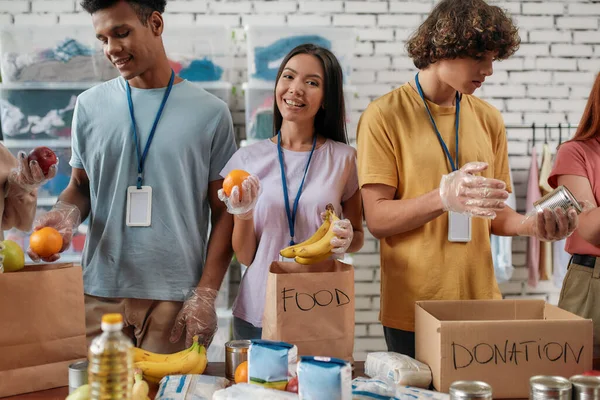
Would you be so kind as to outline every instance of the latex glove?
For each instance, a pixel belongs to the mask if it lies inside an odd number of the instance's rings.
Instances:
[[[332,230],[335,235],[330,242],[333,247],[334,248],[330,251],[335,254],[344,254],[347,250],[351,244],[353,239],[353,228],[351,223],[347,218],[342,220],[338,220],[333,222]]]
[[[504,209],[505,205],[505,201],[508,197],[508,193],[506,190],[506,184],[500,180],[473,175],[476,173],[486,170],[489,164],[482,162],[472,162],[466,164],[460,169],[442,177],[439,190],[444,209],[444,211],[451,211],[472,216],[488,218],[496,218],[496,213]]]
[[[48,175],[44,176],[42,170],[37,161],[28,162],[28,157],[26,153],[20,150],[17,156],[18,166],[12,169],[9,174],[8,179],[9,186],[7,192],[7,196],[13,193],[11,191],[18,190],[28,193],[32,192],[36,189],[44,184],[56,175],[58,163],[50,167],[48,171]]]
[[[217,329],[217,316],[215,308],[215,301],[218,294],[218,290],[203,287],[193,289],[178,314],[171,333],[170,341],[174,343],[178,342],[185,329],[186,335],[186,348],[192,345],[194,335],[198,335],[198,342],[203,345],[208,349],[212,341]]]
[[[567,213],[560,207],[555,209],[545,209],[541,212],[533,214],[527,215],[525,219],[521,222],[517,230],[518,236],[528,236],[535,237],[542,241],[555,241],[560,240],[571,235],[573,231],[577,228],[578,222],[578,215],[574,208],[570,208]]]
[[[226,204],[228,212],[236,216],[241,219],[250,219],[253,215],[253,210],[256,204],[260,191],[261,186],[258,177],[251,175],[242,182],[242,195],[240,199],[240,189],[237,185],[232,188],[229,198],[225,193],[223,189],[219,189],[218,194],[218,198]]]
[[[72,239],[73,233],[77,228],[81,221],[81,215],[78,207],[72,204],[62,201],[58,201],[51,210],[34,221],[34,231],[47,227],[51,227],[55,229],[61,234],[63,241],[63,245],[60,252],[62,252],[69,248]],[[54,262],[60,258],[59,253],[43,259],[28,247],[27,253],[34,262],[38,262],[42,260],[46,262]]]

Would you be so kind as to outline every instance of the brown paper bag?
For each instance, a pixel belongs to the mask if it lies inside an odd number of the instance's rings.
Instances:
[[[69,263],[28,266],[17,272],[0,274],[0,397],[64,386],[68,386],[68,365],[74,361],[86,357],[85,315],[82,272],[82,268]]]
[[[263,320],[262,339],[288,342],[297,346],[299,355],[306,355],[334,357],[352,361],[354,342],[355,308],[354,295],[354,271],[352,266],[336,260],[329,260],[309,266],[305,266],[292,262],[273,262],[270,267],[266,290],[266,300]]]

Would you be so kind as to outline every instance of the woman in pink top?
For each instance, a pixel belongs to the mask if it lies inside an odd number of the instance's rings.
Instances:
[[[588,207],[579,218],[579,225],[572,235],[566,239],[566,250],[572,257],[563,284],[558,306],[583,317],[592,319],[594,326],[594,358],[600,357],[600,209],[598,205],[600,201],[600,74],[596,79],[579,126],[573,138],[559,147],[554,167],[548,180],[553,189],[560,185],[567,187],[580,202],[591,204],[595,207]]]
[[[336,58],[329,50],[309,44],[296,47],[284,59],[278,71],[274,93],[274,136],[238,150],[221,172],[224,178],[232,169],[243,169],[252,174],[242,183],[243,197],[239,199],[239,190],[234,188],[228,199],[221,191],[220,197],[228,206],[229,211],[235,215],[232,243],[238,260],[249,267],[243,278],[233,307],[234,321],[234,339],[253,339],[261,337],[266,285],[269,267],[272,262],[279,260],[279,251],[292,243],[302,242],[316,232],[322,222],[320,214],[330,202],[342,220],[336,222],[335,237],[331,242],[337,254],[357,251],[363,246],[362,207],[358,184],[355,149],[347,144],[342,70]]]

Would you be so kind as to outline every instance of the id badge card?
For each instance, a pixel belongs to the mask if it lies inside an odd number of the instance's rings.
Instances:
[[[134,227],[146,227],[151,225],[152,193],[152,188],[149,186],[142,186],[140,190],[135,186],[129,186],[127,190],[126,215],[126,225]]]
[[[449,221],[448,222],[448,240],[451,242],[467,242],[471,241],[471,218],[470,216],[449,211],[448,214]]]
[[[283,257],[280,253],[279,255],[279,260],[277,261],[282,262],[295,262],[295,259],[293,258],[289,258]]]

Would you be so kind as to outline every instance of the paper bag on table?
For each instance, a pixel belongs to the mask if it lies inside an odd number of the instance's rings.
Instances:
[[[265,310],[263,316],[262,339],[288,342],[297,346],[299,355],[334,357],[352,361],[354,342],[355,309],[354,292],[354,271],[352,266],[336,260],[329,260],[311,265],[301,265],[294,262],[273,262],[270,267],[267,281]]]
[[[54,388],[68,385],[68,365],[74,361],[86,357],[85,317],[83,287],[82,268],[69,263],[27,266],[22,271],[0,274],[0,397]]]

